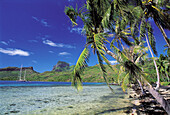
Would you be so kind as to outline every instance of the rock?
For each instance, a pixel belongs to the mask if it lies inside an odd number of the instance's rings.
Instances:
[[[17,113],[21,111],[14,110],[9,112],[12,113]]]
[[[10,104],[10,106],[15,106],[17,104]]]
[[[70,67],[68,63],[62,61],[58,61],[56,65],[54,66],[52,71],[61,72],[61,71],[65,71],[69,70],[69,66]]]
[[[16,67],[8,67],[4,68],[0,68],[0,71],[20,71],[20,68]],[[30,70],[34,71],[33,68],[34,67],[22,67],[22,70]]]
[[[137,106],[141,105],[140,104],[140,101],[138,100],[133,100],[131,103]]]

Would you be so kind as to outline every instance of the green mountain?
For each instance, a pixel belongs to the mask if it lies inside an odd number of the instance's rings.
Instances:
[[[69,64],[65,62],[62,61],[58,61],[56,65],[54,66],[52,71],[61,72],[61,71],[65,71],[69,70]]]
[[[26,69],[26,80],[31,81],[48,81],[67,82],[71,82],[71,81],[73,74],[74,64],[73,66],[69,66],[69,64],[65,62],[60,61],[53,67],[52,71],[48,71],[41,73],[39,73],[33,70],[33,67],[23,67],[22,70],[22,76],[24,76],[24,72]],[[87,67],[84,72],[83,71],[82,78],[83,82],[104,82],[104,80],[102,76],[102,74],[100,70],[99,65],[94,65],[96,66]],[[1,68],[0,71],[0,80],[18,80],[19,78],[20,72],[20,68],[14,67],[8,67],[6,68]],[[107,67],[105,68],[107,68],[109,72],[108,73],[108,78],[111,83],[113,80],[112,78],[116,79],[115,78],[117,77],[115,73]],[[116,67],[115,65],[114,67]]]
[[[48,71],[41,73],[34,71],[33,67],[23,67],[22,70],[22,76],[23,78],[24,74],[26,70],[26,80],[31,81],[47,81],[66,82],[71,82],[73,74],[73,70],[75,66],[69,66],[69,64],[65,62],[60,61],[53,67],[52,71]],[[97,65],[93,66],[87,67],[81,75],[83,82],[105,82],[103,78],[102,73],[100,69],[99,65]],[[9,67],[5,68],[1,68],[0,71],[0,80],[19,80],[20,70],[20,68],[14,67]],[[156,81],[156,75],[155,68],[152,62],[153,61],[148,61],[140,68],[143,68],[144,71],[149,74],[150,77],[146,77],[147,80],[151,83],[155,83]],[[110,83],[117,82],[117,73],[116,73],[107,66],[105,66],[107,71],[108,81]],[[119,65],[112,65],[113,69],[117,69],[118,70],[120,69]],[[167,81],[165,77],[161,77],[161,82]],[[120,74],[122,75],[118,77],[124,76],[125,75]]]
[[[0,71],[0,80],[19,80],[20,70],[20,68],[16,67],[7,67],[5,68],[1,68]],[[34,72],[33,67],[23,67],[22,70],[21,76],[23,77],[25,73],[26,70],[26,75],[29,76],[31,76],[35,74],[37,74],[39,73],[35,71]]]

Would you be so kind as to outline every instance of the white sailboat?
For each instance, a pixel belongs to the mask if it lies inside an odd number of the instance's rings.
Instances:
[[[26,74],[26,70],[25,68],[24,79],[22,81],[22,64],[20,70],[19,80],[17,81],[21,81],[26,82],[26,78],[25,80]]]

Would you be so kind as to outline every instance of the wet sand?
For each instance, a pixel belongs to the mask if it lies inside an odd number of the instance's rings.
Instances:
[[[83,87],[83,91],[77,92],[73,87],[67,86],[59,86],[57,87],[28,87],[4,88],[0,88],[0,111],[1,111],[0,115],[8,114],[13,115],[48,115],[73,115],[77,114],[82,115],[91,115],[95,114],[114,115],[118,114],[122,115],[127,113],[124,112],[126,111],[132,106],[128,98],[128,95],[122,92],[121,88],[118,86],[113,86],[115,93],[113,95],[107,86],[85,86]]]

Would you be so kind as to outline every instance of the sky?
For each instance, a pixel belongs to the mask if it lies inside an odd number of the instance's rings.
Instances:
[[[85,0],[0,0],[0,68],[9,67],[19,67],[22,65],[25,67],[33,66],[34,70],[38,72],[51,71],[54,65],[56,65],[58,61],[65,61],[71,65],[75,65],[78,58],[85,45],[85,36],[81,35],[81,31],[83,26],[80,20],[78,26],[73,27],[68,17],[65,15],[64,10],[65,6],[70,6],[68,5],[76,6],[76,4],[80,6],[85,3]],[[157,44],[156,45],[159,54],[163,52],[163,48],[162,46],[166,44],[160,32],[157,27],[153,24]],[[92,66],[97,64],[97,59],[95,55],[91,54],[89,65]],[[112,63],[116,62],[112,58],[108,56],[108,60]],[[169,38],[170,32],[166,31]]]

